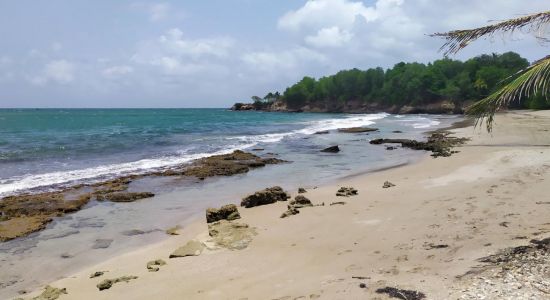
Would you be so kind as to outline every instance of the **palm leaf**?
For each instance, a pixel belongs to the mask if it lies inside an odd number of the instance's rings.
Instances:
[[[550,23],[550,11],[543,12],[532,14],[517,18],[506,20],[495,24],[477,28],[465,30],[457,30],[444,33],[435,33],[430,36],[444,37],[446,41],[439,51],[445,50],[445,55],[455,54],[477,39],[486,35],[491,36],[499,32],[508,32],[512,33],[518,30],[525,30],[525,32],[535,33],[540,39],[548,41],[543,36],[545,24]]]
[[[481,124],[485,119],[488,132],[491,131],[494,119],[494,114],[501,108],[508,105],[510,102],[535,95],[548,96],[550,88],[550,55],[537,61],[528,67],[511,76],[512,80],[496,92],[470,106],[466,110],[466,114],[472,115],[476,117],[476,126]]]

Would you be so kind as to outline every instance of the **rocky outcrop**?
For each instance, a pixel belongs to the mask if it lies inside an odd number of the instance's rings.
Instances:
[[[377,128],[359,127],[352,127],[350,128],[342,128],[338,129],[339,132],[346,133],[357,133],[372,132],[380,130]]]
[[[401,144],[402,147],[404,147],[416,150],[422,150],[431,151],[433,157],[441,157],[439,156],[447,157],[458,151],[451,151],[452,148],[465,143],[469,139],[465,138],[459,138],[450,136],[451,132],[440,131],[434,132],[428,137],[427,141],[419,141],[407,139],[375,139],[370,141],[370,144],[375,144],[375,145],[391,143],[397,144]]]
[[[287,205],[288,210],[283,213],[280,217],[283,218],[289,217],[289,216],[298,214],[299,213],[299,209],[305,207],[312,207],[313,205],[311,201],[309,199],[302,195],[297,195],[294,199],[289,202],[288,207]]]
[[[101,282],[98,285],[97,283],[97,288],[101,291],[106,289],[110,289],[115,283],[124,282],[128,282],[131,280],[137,279],[139,277],[135,276],[124,276],[113,279],[106,279]]]
[[[206,217],[207,223],[212,223],[221,220],[230,220],[228,221],[239,219],[241,218],[236,205],[232,204],[227,204],[229,205],[225,205],[218,209],[214,208],[208,208],[206,211]]]
[[[336,196],[346,197],[353,196],[357,195],[358,193],[357,189],[356,189],[352,187],[340,187],[336,194]]]
[[[99,201],[103,201],[107,200],[113,202],[133,202],[141,199],[150,198],[155,196],[155,194],[150,192],[118,192],[114,193],[110,193],[98,195],[96,199]]]
[[[333,146],[331,146],[326,148],[322,150],[320,150],[320,152],[331,153],[338,153],[340,150],[339,146],[337,145]]]
[[[177,249],[169,255],[169,258],[174,258],[192,256],[197,256],[201,254],[205,247],[203,243],[197,240],[192,240],[190,241],[189,241],[183,246]]]
[[[274,186],[254,193],[242,199],[241,206],[247,208],[274,203],[278,201],[285,201],[290,198],[289,194],[285,192],[282,188],[278,186]]]

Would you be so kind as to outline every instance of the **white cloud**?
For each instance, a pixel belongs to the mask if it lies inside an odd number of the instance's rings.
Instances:
[[[55,60],[47,63],[44,67],[40,75],[31,77],[30,82],[36,85],[44,85],[49,82],[52,81],[63,84],[67,84],[72,82],[75,77],[75,65],[69,61],[63,60]]]
[[[289,49],[282,51],[262,51],[250,52],[243,55],[241,59],[252,69],[264,72],[270,72],[289,71],[310,63],[323,63],[326,61],[326,57],[322,54],[304,47],[297,47],[295,48]]]
[[[150,19],[153,21],[158,21],[162,20],[166,18],[170,10],[170,5],[166,3],[157,3],[153,4],[148,7],[150,15]]]
[[[305,42],[310,45],[316,47],[338,47],[342,46],[351,40],[353,36],[353,34],[346,30],[342,30],[336,26],[331,26],[333,27],[323,28],[318,31],[316,35],[305,36]]]
[[[160,36],[158,40],[161,47],[165,50],[180,55],[187,55],[196,58],[207,55],[219,57],[223,57],[228,55],[228,51],[232,47],[234,43],[232,39],[224,37],[220,38],[192,39],[185,39],[182,31],[178,28],[174,28],[169,30],[164,34]]]
[[[102,72],[103,76],[109,78],[114,78],[122,76],[133,72],[134,70],[131,66],[121,65],[119,66],[114,66],[103,69]]]

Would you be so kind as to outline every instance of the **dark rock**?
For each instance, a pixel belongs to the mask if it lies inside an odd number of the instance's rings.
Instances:
[[[279,186],[274,186],[276,187],[267,188],[261,191],[259,191],[242,199],[241,206],[248,208],[263,205],[274,203],[278,201],[285,201],[291,197]]]
[[[441,157],[439,156],[447,157],[451,155],[457,151],[451,151],[452,147],[460,145],[464,143],[469,139],[465,138],[458,138],[449,136],[450,132],[438,131],[440,132],[433,132],[428,138],[426,142],[419,141],[407,139],[375,139],[370,141],[370,144],[375,144],[375,145],[391,143],[401,144],[402,147],[404,147],[416,150],[422,150],[431,151],[433,157]]]
[[[104,275],[104,271],[97,271],[93,273],[92,273],[89,278],[94,278],[99,277],[103,275]]]
[[[405,300],[421,300],[426,298],[425,294],[422,293],[417,291],[399,289],[391,287],[387,287],[383,288],[376,289],[376,293],[381,294],[386,294],[391,298],[395,298]]]
[[[342,187],[337,191],[336,196],[340,196],[345,197],[354,196],[358,194],[358,190],[352,187]]]
[[[339,202],[334,202],[330,203],[330,206],[337,205],[344,205],[347,203],[343,201],[337,201]]]
[[[154,194],[150,192],[119,192],[115,193],[110,193],[96,196],[98,201],[102,201],[107,200],[113,202],[133,202],[137,200],[154,197]]]
[[[227,204],[229,205],[225,205],[218,209],[212,208],[208,208],[206,211],[206,217],[207,223],[210,223],[215,222],[221,220],[230,220],[228,221],[239,219],[241,218],[236,205],[232,204]]]
[[[391,132],[393,133],[402,133],[402,131],[396,130],[394,131]]]
[[[336,153],[340,151],[340,149],[338,145],[336,145],[334,146],[328,147],[322,150],[321,151],[321,152]]]
[[[395,186],[396,185],[388,181],[385,181],[383,185],[383,188],[390,188]]]
[[[304,196],[302,195],[297,195],[294,199],[289,202],[289,207],[298,208],[300,208],[308,206],[313,206],[310,200]]]
[[[331,133],[327,130],[322,130],[324,131],[318,131],[313,134],[327,134]]]
[[[342,128],[338,129],[339,132],[346,133],[360,133],[377,131],[380,129],[376,128],[360,127],[359,127],[354,127],[350,128]]]
[[[393,150],[397,149],[397,147],[391,146],[386,146],[386,150]]]
[[[305,188],[300,187],[299,189],[298,187],[298,193],[306,193],[307,192]]]
[[[360,283],[359,286],[361,288],[362,288],[366,289],[367,287],[368,286],[364,283]]]
[[[299,210],[293,207],[289,207],[289,209],[283,213],[280,217],[281,218],[285,218],[290,216],[295,215],[299,213]]]

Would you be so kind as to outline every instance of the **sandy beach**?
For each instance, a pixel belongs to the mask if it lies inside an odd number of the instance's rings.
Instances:
[[[528,245],[531,239],[541,240],[550,236],[550,201],[548,197],[550,174],[550,111],[520,111],[498,115],[493,133],[489,134],[479,128],[467,127],[452,130],[456,135],[472,139],[464,145],[453,149],[460,152],[448,157],[431,158],[428,153],[420,162],[378,172],[347,177],[334,184],[319,186],[307,186],[304,194],[315,206],[301,208],[299,214],[280,219],[289,202],[282,202],[250,208],[239,207],[241,218],[230,222],[247,224],[249,242],[243,250],[232,250],[217,246],[210,239],[206,220],[202,219],[181,229],[167,240],[109,260],[65,278],[53,279],[49,286],[66,289],[59,299],[353,299],[390,299],[388,295],[376,291],[388,287],[421,293],[430,299],[550,299],[548,269],[535,270],[516,282],[506,276],[492,276],[500,266],[488,266],[477,260],[509,247]],[[169,258],[170,253],[191,240],[197,240],[207,247],[197,256]],[[100,291],[96,285],[106,279],[115,279],[121,276],[138,276],[126,282],[115,283],[111,288]],[[342,186],[355,188],[359,191],[357,196],[337,197],[335,192]],[[157,272],[150,272],[146,266],[148,262],[157,259],[166,261]],[[26,299],[39,295],[42,289],[21,297]],[[89,278],[95,271],[106,271],[101,277]],[[383,189],[386,180],[396,185]],[[294,199],[297,190],[287,190]],[[241,199],[236,198],[233,203],[239,204]]]

